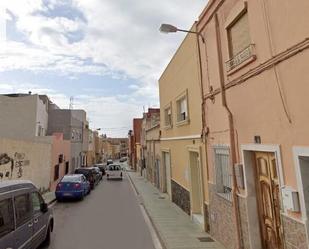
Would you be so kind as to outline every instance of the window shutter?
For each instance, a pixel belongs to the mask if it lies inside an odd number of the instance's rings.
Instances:
[[[231,26],[228,29],[230,56],[231,57],[233,57],[242,51],[249,46],[251,42],[249,30],[248,13],[246,12]]]

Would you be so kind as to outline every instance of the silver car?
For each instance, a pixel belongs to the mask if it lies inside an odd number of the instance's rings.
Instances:
[[[120,165],[116,164],[111,164],[106,166],[106,172],[107,180],[113,179],[117,179],[122,180],[123,176],[123,174],[122,167]]]
[[[47,245],[50,243],[51,233],[53,230],[54,224],[54,220],[52,212],[48,207],[38,190],[30,181],[15,181],[6,181],[0,182],[0,249],[34,249],[38,247],[42,244]]]

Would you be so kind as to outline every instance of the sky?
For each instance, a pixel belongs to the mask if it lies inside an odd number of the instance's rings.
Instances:
[[[47,94],[53,102],[62,108],[69,108],[71,96],[74,109],[82,109],[86,110],[91,129],[101,128],[101,132],[113,137],[125,137],[132,126],[132,118],[141,117],[144,108],[159,106],[158,80],[160,76],[185,36],[183,33],[163,34],[159,32],[160,23],[169,23],[184,29],[189,29],[207,4],[207,0],[177,0],[171,1],[161,0],[13,0],[6,1],[0,0],[0,93],[22,93]]]

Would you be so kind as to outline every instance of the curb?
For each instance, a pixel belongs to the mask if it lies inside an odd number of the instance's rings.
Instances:
[[[143,202],[139,204],[142,205],[151,223],[160,242],[163,249],[168,249],[165,242],[160,233],[159,230],[155,224],[146,206],[145,207],[143,196],[140,195],[135,184],[130,175],[131,174],[127,174],[131,183],[137,194],[143,201]]]

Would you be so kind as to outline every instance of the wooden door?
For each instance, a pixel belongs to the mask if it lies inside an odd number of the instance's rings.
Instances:
[[[280,212],[280,202],[279,195],[280,191],[279,180],[277,169],[276,161],[274,153],[257,152],[255,153],[256,167],[256,176],[257,198],[259,209],[259,215],[261,231],[263,247],[265,249],[283,249],[282,238],[282,228]]]

